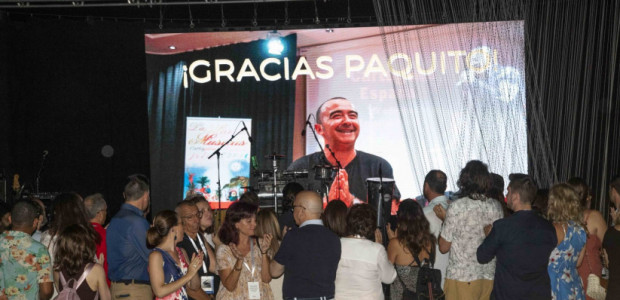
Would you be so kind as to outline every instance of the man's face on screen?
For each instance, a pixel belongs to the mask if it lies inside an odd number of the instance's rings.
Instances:
[[[316,129],[317,133],[321,135],[325,139],[325,143],[333,147],[354,146],[356,140],[359,135],[360,127],[358,119],[358,114],[351,103],[345,99],[335,99],[327,102],[322,106],[319,118],[323,124],[317,124]]]

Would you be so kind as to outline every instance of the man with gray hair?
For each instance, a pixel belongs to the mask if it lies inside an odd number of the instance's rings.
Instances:
[[[88,218],[96,232],[100,235],[100,240],[96,247],[96,255],[99,261],[103,260],[103,265],[106,275],[106,279],[109,286],[110,284],[108,277],[107,279],[108,269],[107,253],[106,230],[103,225],[104,225],[107,217],[107,204],[102,194],[98,193],[86,197],[84,200],[84,205],[87,212]]]

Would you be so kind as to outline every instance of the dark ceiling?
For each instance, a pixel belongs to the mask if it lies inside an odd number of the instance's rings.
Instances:
[[[375,15],[372,0],[325,0],[311,1],[306,0],[284,1],[279,0],[247,1],[236,1],[245,3],[227,3],[227,1],[183,2],[166,1],[161,4],[151,4],[147,1],[141,0],[139,5],[134,2],[111,0],[104,0],[96,3],[123,5],[108,7],[90,6],[93,0],[75,1],[76,6],[60,8],[51,6],[39,7],[41,0],[31,0],[30,2],[20,1],[0,1],[0,20],[18,21],[32,18],[41,19],[63,19],[84,20],[84,22],[109,21],[130,22],[147,22],[147,27],[162,31],[184,29],[189,31],[242,29],[247,30],[273,28],[298,27],[302,26],[323,27],[356,26],[375,23]],[[72,4],[72,2],[65,1],[56,3]],[[23,4],[17,8],[18,2]],[[178,3],[192,3],[180,5]]]

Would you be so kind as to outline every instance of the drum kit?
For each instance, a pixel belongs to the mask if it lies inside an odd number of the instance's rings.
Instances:
[[[277,211],[279,206],[278,203],[284,196],[282,192],[284,188],[288,183],[295,182],[303,178],[308,178],[309,174],[308,169],[298,170],[280,170],[278,166],[278,162],[284,159],[284,155],[273,153],[264,157],[273,163],[271,163],[272,169],[261,170],[257,170],[252,173],[254,183],[258,188],[257,194],[261,202],[261,207],[273,207]],[[333,178],[338,169],[330,165],[318,165],[314,167],[314,180],[330,184]]]
[[[284,187],[289,183],[296,182],[300,179],[308,178],[309,174],[309,170],[285,170],[283,171],[278,168],[278,162],[284,159],[284,155],[273,153],[264,157],[271,161],[272,169],[261,170],[257,170],[252,173],[254,184],[258,187],[257,192],[262,207],[274,208],[278,213],[279,202],[284,197],[283,192]],[[391,201],[395,184],[394,180],[390,178],[382,178],[374,177],[366,179],[367,190],[366,201],[368,203],[377,209],[379,214],[389,213],[389,204]],[[329,195],[329,188],[338,169],[330,164],[314,165],[314,180],[322,183],[321,185],[326,190],[319,192],[325,195]],[[386,222],[381,219],[380,223]],[[384,209],[388,209],[387,213]]]
[[[286,157],[282,154],[273,153],[265,156],[265,158],[271,161],[272,169],[262,170],[257,170],[252,173],[255,184],[258,186],[258,196],[261,203],[261,207],[273,207],[276,213],[278,213],[278,200],[283,199],[283,189],[288,183],[297,181],[300,178],[308,178],[308,170],[303,170],[281,171],[278,167],[278,162]]]

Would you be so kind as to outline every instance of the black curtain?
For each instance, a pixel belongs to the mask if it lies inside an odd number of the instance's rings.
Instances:
[[[127,176],[134,173],[149,174],[148,131],[145,83],[144,40],[143,24],[104,22],[85,23],[81,20],[31,20],[0,23],[0,164],[9,176],[9,187],[12,174],[19,174],[21,183],[33,190],[44,150],[48,151],[45,167],[41,173],[40,192],[62,192],[75,191],[84,196],[94,193],[102,193],[107,201],[110,218],[123,202],[122,192]],[[112,156],[102,156],[102,147],[109,144],[114,151]]]
[[[264,41],[260,40],[255,42],[235,44],[175,55],[147,55],[147,69],[150,141],[151,157],[151,197],[153,212],[174,207],[183,197],[183,187],[186,117],[251,118],[253,143],[251,149],[252,155],[257,157],[262,168],[272,167],[263,157],[273,152],[286,155],[287,160],[280,162],[282,169],[290,163],[292,154],[293,126],[295,103],[295,81],[282,79],[277,81],[256,80],[246,77],[240,82],[231,82],[224,77],[218,84],[213,77],[211,82],[200,84],[188,79],[188,88],[183,88],[183,66],[199,59],[208,60],[213,67],[215,59],[230,59],[238,71],[246,58],[251,60],[256,69],[263,59],[267,58]],[[293,67],[296,60],[296,35],[290,35],[282,39],[287,50],[280,59],[286,56]],[[267,72],[273,74],[282,70],[282,66],[270,64]]]

